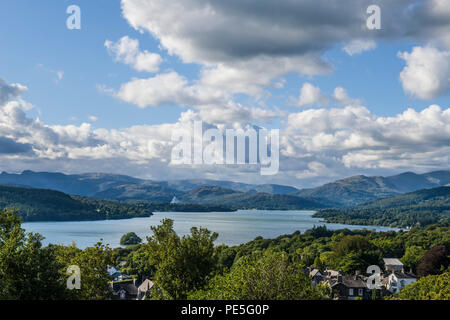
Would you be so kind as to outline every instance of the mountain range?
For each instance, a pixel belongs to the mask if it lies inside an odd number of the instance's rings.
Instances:
[[[178,198],[181,202],[212,205],[227,206],[233,208],[311,209],[316,208],[352,206],[375,200],[418,190],[450,185],[450,170],[446,170],[419,174],[409,172],[387,177],[378,176],[370,177],[361,175],[339,180],[314,188],[300,190],[294,187],[274,184],[268,184],[258,185],[226,181],[200,179],[167,181],[144,180],[123,175],[92,173],[68,175],[61,173],[56,173],[25,171],[20,174],[11,174],[4,172],[0,174],[0,185],[56,190],[69,194],[99,199],[130,201],[139,200],[158,202],[170,202],[174,197]]]

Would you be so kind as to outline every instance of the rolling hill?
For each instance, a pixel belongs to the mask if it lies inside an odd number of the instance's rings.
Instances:
[[[286,195],[262,193],[248,193],[240,192],[229,189],[213,186],[205,186],[190,191],[180,196],[179,199],[184,202],[189,203],[196,203],[204,205],[214,205],[227,206],[233,209],[249,209],[272,210],[302,210],[317,209],[327,207],[322,204],[314,201],[290,195]]]
[[[315,200],[321,202],[326,202],[340,206],[351,206],[364,203],[378,199],[423,189],[433,188],[450,184],[450,171],[437,171],[424,174],[417,174],[410,172],[403,173],[398,175],[386,177],[369,177],[361,175],[339,180],[316,188],[304,189],[294,193],[294,195]]]
[[[334,209],[327,209],[317,212],[314,216],[324,218],[326,222],[334,223],[356,224],[367,225],[378,225],[396,227],[400,227],[425,226],[430,224],[439,223],[447,225],[450,223],[450,187],[437,187],[439,188],[426,189],[383,199],[379,199],[368,203],[348,208]]]
[[[147,217],[153,214],[148,207],[136,204],[128,204],[116,202],[90,199],[85,197],[69,195],[58,191],[43,189],[25,188],[5,186],[0,186],[0,209],[9,208],[18,210],[18,213],[24,221],[57,221],[90,220],[121,219],[137,217]]]

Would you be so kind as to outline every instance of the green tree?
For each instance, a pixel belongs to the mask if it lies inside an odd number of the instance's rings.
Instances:
[[[168,299],[186,299],[188,291],[199,289],[206,285],[209,279],[216,269],[217,265],[217,256],[214,249],[214,242],[218,237],[217,233],[211,233],[208,229],[191,227],[191,235],[180,238],[173,229],[173,221],[169,219],[164,219],[161,226],[151,227],[153,235],[147,238],[148,244],[144,246],[147,250],[149,264],[155,269],[154,280],[156,284],[152,294],[153,298]]]
[[[131,232],[130,232],[123,235],[120,240],[120,244],[123,245],[133,245],[140,244],[142,241],[142,239],[135,234],[137,233]]]
[[[112,249],[100,242],[93,247],[89,247],[84,250],[77,249],[74,244],[71,246],[57,246],[57,259],[64,266],[60,269],[60,273],[65,274],[68,266],[75,265],[79,267],[81,272],[81,290],[72,290],[67,293],[68,298],[80,300],[99,300],[108,299],[111,294],[109,283],[111,280],[107,271],[108,266],[112,265],[113,259]]]
[[[400,259],[403,264],[410,267],[415,271],[426,251],[426,250],[419,246],[411,246],[406,249],[405,253],[401,259]]]
[[[252,257],[243,257],[231,268],[230,272],[223,275],[218,275],[210,281],[208,288],[194,292],[189,295],[189,299],[231,300],[300,300],[319,299],[323,297],[323,290],[313,287],[309,278],[303,272],[302,268],[297,264],[290,261],[285,253],[267,251],[260,258]]]
[[[55,258],[55,251],[50,247],[43,248],[41,244],[43,237],[37,234],[30,233],[26,234],[24,229],[21,228],[21,220],[17,215],[16,211],[6,209],[0,212],[0,299],[21,300],[43,300],[64,299],[65,295],[65,283],[59,272],[60,267]]]

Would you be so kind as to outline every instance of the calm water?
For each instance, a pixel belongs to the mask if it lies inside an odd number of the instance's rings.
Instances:
[[[134,232],[143,239],[147,236],[151,235],[150,226],[158,225],[162,219],[167,218],[174,220],[174,229],[180,235],[188,234],[191,226],[205,227],[212,231],[220,233],[216,244],[223,243],[229,245],[235,245],[248,242],[259,236],[266,238],[274,238],[280,235],[293,233],[298,230],[303,232],[311,228],[315,225],[325,225],[330,229],[360,229],[364,228],[382,231],[399,229],[384,227],[362,226],[322,223],[321,219],[312,217],[313,211],[273,211],[251,210],[241,210],[236,212],[226,213],[196,213],[166,212],[155,213],[152,217],[121,220],[87,221],[79,222],[40,222],[24,223],[23,228],[30,232],[39,233],[45,237],[44,243],[63,244],[67,245],[75,242],[80,249],[91,246],[102,238],[104,243],[108,243],[112,247],[118,247],[120,238],[124,234],[128,232]]]

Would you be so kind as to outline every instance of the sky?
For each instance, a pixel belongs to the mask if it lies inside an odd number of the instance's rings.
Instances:
[[[0,1],[0,171],[17,172],[28,170],[72,173],[93,172],[116,173],[157,180],[199,178],[231,180],[252,183],[278,183],[304,188],[357,174],[372,175],[389,175],[406,171],[423,172],[450,168],[450,0],[296,0],[95,0],[50,0],[44,1]],[[194,120],[203,121],[206,127],[219,129],[256,127],[280,130],[280,168],[276,175],[262,177],[257,167],[246,165],[175,165],[171,163],[172,137],[174,130],[189,128]],[[71,4],[80,7],[80,29],[68,29],[66,21],[72,15],[66,11]],[[370,30],[366,21],[373,15],[366,10],[371,4],[380,7],[380,28]]]

